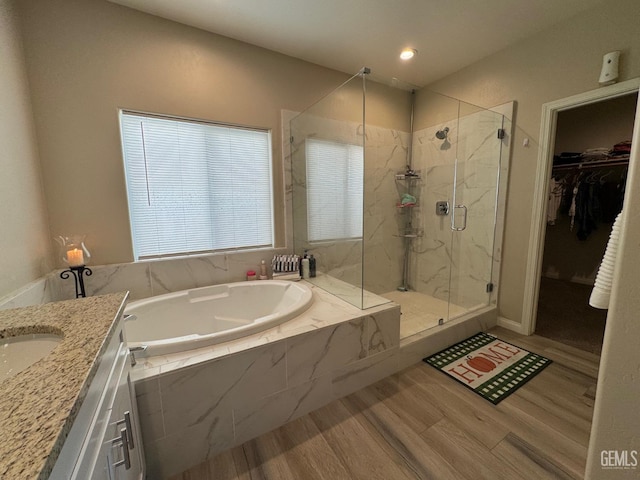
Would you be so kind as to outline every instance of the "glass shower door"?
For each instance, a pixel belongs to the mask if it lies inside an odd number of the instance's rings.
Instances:
[[[493,289],[492,281],[494,261],[494,249],[498,192],[502,146],[505,133],[503,126],[503,115],[461,102],[457,128],[456,155],[453,184],[453,200],[450,206],[451,236],[451,270],[449,285],[449,310],[447,318],[452,319],[468,312],[490,305]]]

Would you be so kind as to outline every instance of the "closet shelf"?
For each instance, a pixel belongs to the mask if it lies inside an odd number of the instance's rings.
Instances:
[[[629,165],[629,156],[622,156],[615,159],[602,160],[586,162],[580,162],[561,165],[555,165],[552,167],[553,171],[559,170],[572,169],[581,169],[597,168],[619,166]]]

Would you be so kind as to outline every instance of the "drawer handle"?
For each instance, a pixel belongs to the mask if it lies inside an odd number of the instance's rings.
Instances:
[[[126,430],[128,437],[128,446],[130,450],[135,448],[133,435],[133,431],[130,411],[125,411],[123,419],[116,422],[116,425],[120,425],[125,424]]]
[[[131,464],[129,450],[127,428],[120,429],[120,436],[112,440],[112,446],[118,447],[122,447],[123,456],[123,460],[114,463],[113,466],[116,467],[124,465],[126,470],[128,470],[131,468]]]

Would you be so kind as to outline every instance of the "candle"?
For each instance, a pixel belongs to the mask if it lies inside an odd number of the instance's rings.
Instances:
[[[68,264],[73,267],[80,266],[84,265],[84,259],[83,250],[75,248],[67,251],[66,255]]]

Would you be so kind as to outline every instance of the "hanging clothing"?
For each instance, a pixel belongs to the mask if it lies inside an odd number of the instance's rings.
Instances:
[[[564,183],[552,177],[550,180],[549,191],[549,201],[547,213],[547,223],[550,225],[555,225],[557,218],[564,191]]]
[[[591,233],[597,229],[597,225],[601,218],[600,195],[600,184],[597,182],[585,181],[580,182],[577,189],[577,193],[575,199],[575,221],[577,225],[577,236],[579,240],[586,240]]]
[[[572,195],[571,202],[568,215],[569,215],[570,219],[570,231],[573,231],[574,226],[575,222],[576,212],[576,197],[577,197],[579,182],[577,185],[573,187],[572,191]]]

